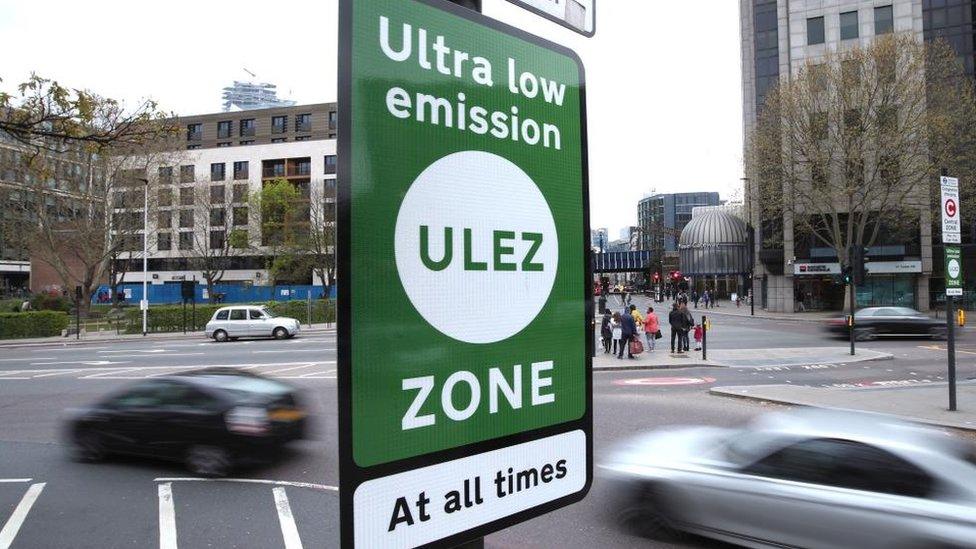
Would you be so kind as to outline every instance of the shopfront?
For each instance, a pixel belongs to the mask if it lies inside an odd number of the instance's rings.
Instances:
[[[867,275],[864,283],[856,287],[858,307],[881,306],[900,306],[917,308],[917,279],[921,271],[921,261],[913,260],[893,261],[870,262],[866,264]],[[794,268],[794,311],[840,311],[844,309],[847,296],[846,287],[841,280],[841,269],[839,263],[795,263]]]

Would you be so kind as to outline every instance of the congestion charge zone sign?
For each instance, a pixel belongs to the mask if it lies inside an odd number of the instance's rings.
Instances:
[[[592,479],[591,338],[586,312],[590,302],[583,64],[572,51],[441,0],[344,0],[340,1],[339,164],[339,430],[341,537],[344,546],[386,547],[457,544],[582,499]]]

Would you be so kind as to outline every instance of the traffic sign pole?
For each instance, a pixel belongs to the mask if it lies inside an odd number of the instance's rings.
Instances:
[[[945,260],[945,276],[948,374],[949,402],[949,411],[957,411],[957,405],[954,314],[954,297],[963,295],[962,257],[959,246],[950,246],[945,244],[959,244],[961,240],[961,223],[958,178],[949,177],[947,169],[943,168],[940,179],[941,196],[942,238]]]

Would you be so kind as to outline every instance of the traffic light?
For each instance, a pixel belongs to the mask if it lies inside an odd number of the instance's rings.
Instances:
[[[845,285],[851,284],[853,278],[852,273],[853,270],[851,266],[845,266],[842,270],[842,280]]]
[[[851,246],[850,261],[850,265],[852,269],[853,281],[855,285],[861,285],[864,283],[867,272],[865,267],[867,248],[859,245]]]

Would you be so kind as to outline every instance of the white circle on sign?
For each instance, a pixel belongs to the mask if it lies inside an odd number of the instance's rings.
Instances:
[[[960,271],[960,262],[956,259],[951,259],[948,261],[947,270],[950,278],[954,279],[959,277]]]
[[[547,201],[533,180],[519,167],[503,157],[483,151],[464,151],[442,157],[426,168],[410,186],[399,209],[395,230],[395,257],[399,278],[412,305],[434,328],[453,339],[469,343],[485,344],[504,340],[518,333],[537,317],[547,302],[554,283],[558,261],[558,244],[554,220]],[[422,246],[422,234],[426,234],[426,246]]]

